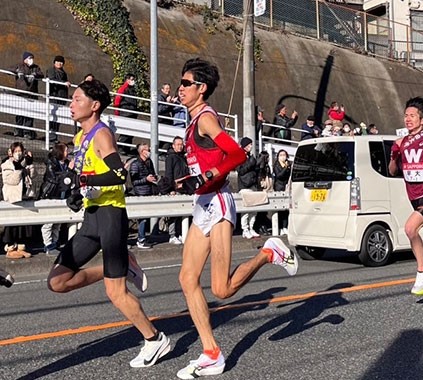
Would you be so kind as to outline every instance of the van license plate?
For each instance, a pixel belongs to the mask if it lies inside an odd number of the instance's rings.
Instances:
[[[326,200],[328,191],[325,189],[321,190],[311,190],[311,196],[310,198],[312,202],[325,202]]]

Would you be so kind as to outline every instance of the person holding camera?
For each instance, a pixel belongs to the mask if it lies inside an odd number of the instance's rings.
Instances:
[[[71,191],[70,184],[66,184],[65,178],[69,177],[70,172],[68,154],[68,146],[64,143],[60,142],[55,144],[49,153],[45,162],[46,168],[40,190],[39,195],[39,199],[65,199],[69,197]],[[41,227],[41,231],[44,245],[44,252],[48,255],[59,255],[58,244],[61,223],[46,223]]]
[[[34,194],[32,186],[32,180],[36,174],[31,151],[26,151],[21,142],[13,142],[8,150],[8,157],[1,165],[3,181],[2,193],[4,201],[11,203],[19,202],[26,198],[31,198]],[[19,226],[6,226],[4,230],[3,241],[5,244],[6,257],[12,259],[28,258],[32,255],[26,251],[25,244],[19,243],[23,236],[27,235],[25,227]]]
[[[85,209],[82,226],[61,250],[48,277],[48,288],[54,292],[65,293],[103,280],[106,289],[106,293],[113,304],[144,335],[145,343],[138,356],[129,363],[133,367],[145,367],[153,365],[161,357],[170,352],[170,343],[168,338],[156,329],[145,314],[137,297],[130,292],[126,284],[127,279],[133,282],[142,291],[146,289],[146,279],[142,270],[137,264],[134,256],[128,252],[127,241],[129,224],[126,208],[124,189],[127,173],[119,156],[115,137],[111,129],[100,120],[100,115],[111,102],[109,91],[103,83],[97,80],[82,82],[74,92],[70,108],[72,119],[80,123],[81,129],[74,138],[74,167],[75,175],[73,179],[74,193],[67,201],[68,206],[76,210],[81,198]],[[84,267],[102,249],[103,265]]]
[[[137,145],[138,157],[131,163],[129,171],[131,181],[135,195],[140,196],[148,196],[153,195],[153,187],[157,182],[158,179],[155,170],[152,160],[150,158],[150,146],[146,143],[141,143]],[[138,219],[138,232],[137,247],[141,249],[150,249],[152,244],[147,243],[145,233],[147,219]]]

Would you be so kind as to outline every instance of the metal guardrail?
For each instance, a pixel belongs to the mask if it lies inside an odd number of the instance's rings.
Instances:
[[[38,225],[48,223],[67,223],[76,224],[83,221],[83,211],[76,213],[72,212],[66,205],[65,200],[41,200],[37,201],[24,201],[12,204],[0,200],[0,226]],[[135,196],[126,198],[128,217],[131,219],[150,218],[154,218],[178,216],[183,217],[182,232],[183,239],[186,236],[189,225],[189,217],[192,213],[193,197],[188,195],[162,195],[160,196]],[[272,212],[272,235],[279,235],[279,230],[278,215],[277,211],[289,208],[289,194],[285,192],[270,192],[268,195],[269,202],[263,205],[246,207],[242,203],[242,199],[240,193],[235,193],[234,197],[238,213],[255,212]]]
[[[49,95],[51,83],[63,85],[63,82],[58,82],[45,78],[41,81],[45,83],[44,94],[41,90],[36,94],[11,87],[5,86],[0,86],[0,113],[12,115],[20,115],[43,121],[43,129],[40,126],[31,128],[3,122],[0,117],[0,126],[12,127],[31,130],[45,134],[45,149],[48,150],[50,146],[49,122],[53,121],[61,124],[74,126],[75,122],[71,119],[69,107],[70,99],[57,98]],[[122,109],[109,106],[102,116],[102,121],[115,129],[118,134],[127,135],[146,139],[150,139],[151,132],[150,114],[145,112],[127,110],[123,110],[142,118],[131,118],[114,115],[114,110],[122,110]],[[184,128],[177,127],[170,124],[159,123],[158,130],[159,141],[164,142],[171,142],[175,136],[184,134]],[[218,112],[226,128],[226,131],[231,134],[236,141],[238,141],[238,116],[225,113]],[[4,74],[8,76],[15,76],[15,74],[9,71],[0,69],[0,74]],[[62,136],[72,137],[74,135],[60,131],[55,134]],[[149,103],[152,100],[145,98],[135,97],[140,102],[145,102]],[[170,117],[160,116],[160,118],[171,121],[180,119]],[[61,105],[53,102],[54,99],[64,101],[67,104]],[[182,106],[171,103],[159,102],[177,107]],[[132,144],[125,144],[118,142],[118,145],[136,146]],[[21,95],[28,95],[34,98],[28,99]],[[133,97],[129,95],[119,94],[119,96],[126,97]],[[77,85],[71,83],[71,87],[75,88]],[[111,97],[117,94],[111,92]]]

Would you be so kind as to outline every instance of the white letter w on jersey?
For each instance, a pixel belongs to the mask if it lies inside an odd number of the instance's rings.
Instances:
[[[422,152],[422,149],[418,149],[417,151],[414,149],[410,149],[412,150],[405,150],[404,153],[406,157],[407,162],[410,163],[419,163],[420,161],[421,156]]]

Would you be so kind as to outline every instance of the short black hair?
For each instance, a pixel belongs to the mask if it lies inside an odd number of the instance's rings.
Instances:
[[[204,100],[207,100],[213,93],[217,86],[220,79],[218,68],[214,65],[209,62],[204,60],[200,58],[194,58],[187,61],[184,65],[182,71],[182,76],[187,72],[191,72],[195,81],[201,82],[207,85],[207,89],[203,96]]]
[[[91,80],[93,81],[85,81],[81,83],[78,87],[83,91],[85,95],[92,99],[100,102],[100,115],[111,103],[111,99],[109,91],[105,84],[100,81],[96,79]]]
[[[411,98],[406,102],[405,109],[412,107],[417,108],[419,112],[419,115],[422,119],[423,115],[423,97],[413,97],[415,98]]]
[[[131,78],[134,78],[135,80],[135,75],[131,73],[127,73],[124,78],[126,79],[124,80],[127,80]]]

